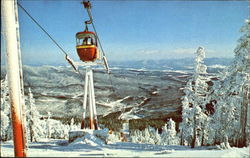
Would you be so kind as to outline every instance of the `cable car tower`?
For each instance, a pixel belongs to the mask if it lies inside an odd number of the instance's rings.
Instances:
[[[82,3],[87,11],[89,16],[90,20],[85,21],[85,30],[81,32],[76,33],[76,47],[77,53],[79,57],[82,62],[81,63],[77,63],[77,66],[85,66],[86,70],[85,75],[84,96],[83,105],[83,113],[82,118],[81,129],[85,128],[86,107],[88,101],[89,109],[89,121],[90,129],[94,129],[97,130],[98,128],[97,116],[96,107],[94,88],[93,72],[92,67],[93,66],[99,65],[103,65],[106,69],[109,74],[110,72],[108,64],[108,63],[103,50],[99,39],[94,25],[92,16],[91,11],[91,3],[88,1],[83,1]],[[88,30],[88,25],[89,25],[91,24],[94,30],[94,32]],[[100,51],[98,45],[100,45],[101,49]]]

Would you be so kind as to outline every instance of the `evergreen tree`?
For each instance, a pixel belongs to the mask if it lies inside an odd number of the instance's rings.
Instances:
[[[136,130],[136,134],[137,140],[138,143],[142,143],[145,142],[144,135],[143,137],[143,132],[139,130]]]
[[[159,133],[158,128],[155,132],[155,135],[154,140],[155,144],[160,145],[161,143],[161,135]]]
[[[131,131],[131,135],[130,137],[132,142],[134,143],[138,143],[153,144],[160,144],[161,140],[161,137],[159,133],[158,134],[158,130],[156,130],[152,127],[148,126],[150,127],[145,128],[145,130],[144,131],[136,130],[132,132]]]
[[[29,132],[30,140],[31,142],[35,142],[39,141],[39,139],[44,137],[44,124],[42,120],[40,120],[40,115],[35,105],[35,101],[30,87],[28,90],[29,91],[28,95],[27,114],[26,113],[27,118],[28,134]]]
[[[193,133],[192,123],[192,119],[193,117],[191,111],[190,105],[190,101],[189,101],[187,96],[185,96],[183,97],[182,106],[182,122],[180,124],[180,138],[181,140],[180,145],[190,145],[189,143],[191,140],[191,133]],[[188,82],[187,86],[184,91],[187,94],[185,95],[189,95],[191,91],[188,90],[190,90],[191,82]]]
[[[153,138],[154,136],[153,131],[155,130],[151,128],[153,127],[148,126],[150,127],[145,128],[144,133],[144,143],[149,144],[154,144],[154,139]]]
[[[52,122],[50,118],[51,117],[51,113],[49,112],[47,112],[48,117],[47,120],[46,125],[47,123],[47,138],[51,138],[52,130],[51,122]]]
[[[217,143],[221,143],[228,138],[228,141],[233,145],[240,146],[244,146],[248,145],[249,141],[249,131],[246,130],[250,127],[248,112],[249,110],[249,104],[250,70],[250,24],[249,20],[246,20],[246,24],[241,28],[241,32],[245,33],[238,41],[238,46],[234,49],[235,57],[232,63],[220,76],[220,80],[215,83],[214,90],[214,94],[217,101],[215,114],[214,118],[219,126],[216,130],[215,140]]]
[[[179,140],[176,134],[177,134],[175,127],[175,122],[171,119],[163,126],[163,130],[161,136],[162,136],[161,143],[163,145],[175,145],[179,144]]]
[[[200,47],[199,47],[196,52],[197,55],[195,59],[194,69],[194,73],[192,77],[187,83],[186,87],[184,89],[185,96],[183,98],[182,105],[182,123],[180,124],[181,138],[181,145],[190,145],[193,147],[197,146],[195,145],[200,145],[200,142],[204,142],[206,136],[207,130],[206,126],[209,119],[207,119],[206,108],[208,93],[208,86],[207,82],[209,81],[206,70],[207,69],[206,65],[204,65],[205,52],[204,48]]]
[[[11,115],[11,108],[9,103],[8,94],[8,83],[7,76],[6,74],[5,79],[1,80],[1,118],[1,127],[0,125],[1,133],[1,138],[0,140],[5,141],[12,139],[12,132]]]

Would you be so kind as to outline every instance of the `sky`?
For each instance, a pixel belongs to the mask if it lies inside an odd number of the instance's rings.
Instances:
[[[194,57],[196,49],[202,45],[205,49],[207,57],[234,57],[233,51],[241,34],[239,30],[244,24],[244,20],[249,18],[249,9],[247,1],[179,1],[162,0],[158,1],[136,0],[92,0],[92,14],[97,31],[107,57],[110,61],[114,61],[163,59]],[[84,21],[88,19],[87,13],[81,4],[81,0],[19,0],[19,2],[51,35],[64,49],[73,60],[79,61],[75,48],[75,34],[85,29]],[[56,46],[29,18],[19,7],[19,16],[22,56],[23,64],[66,64],[63,53]],[[5,60],[5,47],[1,48],[1,61]],[[4,45],[4,39],[1,34],[1,44]],[[90,26],[88,30],[93,30]]]

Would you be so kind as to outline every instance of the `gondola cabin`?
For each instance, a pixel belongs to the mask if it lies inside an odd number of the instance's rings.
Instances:
[[[86,31],[86,30],[83,32],[78,32],[76,35],[76,47],[79,58],[84,62],[93,62],[100,57],[99,56],[99,55],[97,47],[97,38],[95,33],[94,32]]]

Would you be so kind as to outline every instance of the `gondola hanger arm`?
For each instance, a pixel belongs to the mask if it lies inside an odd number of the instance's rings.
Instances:
[[[92,7],[90,1],[83,1],[82,4],[83,4],[85,9],[87,10],[89,18],[91,19],[86,21],[85,22],[86,26],[88,24],[92,24],[93,20],[92,14],[91,13],[91,9]]]
[[[78,68],[75,64],[73,60],[67,55],[65,55],[65,58],[71,66],[72,66],[76,73],[79,73]]]
[[[85,22],[86,26],[86,30],[88,29],[87,25],[90,24],[91,24],[93,28],[97,38],[97,40],[101,48],[101,50],[103,55],[102,59],[105,67],[109,75],[111,73],[108,63],[108,61],[105,55],[105,52],[104,51],[98,35],[94,24],[93,22],[93,18],[91,12],[92,5],[91,5],[90,1],[83,0],[82,3],[83,4],[85,9],[87,10],[89,18],[91,19],[86,21]]]

